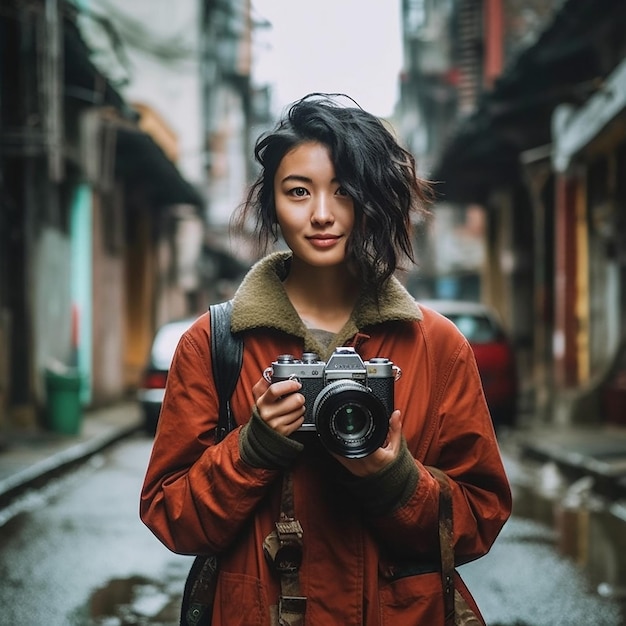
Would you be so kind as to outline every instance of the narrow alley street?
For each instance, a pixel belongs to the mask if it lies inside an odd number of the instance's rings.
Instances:
[[[29,492],[0,512],[1,531],[0,536],[0,625],[5,626],[127,626],[131,625],[176,626],[181,594],[191,558],[172,554],[163,547],[142,524],[138,517],[138,495],[151,447],[151,439],[143,435],[136,435],[92,457],[89,461],[57,478],[38,490]],[[618,603],[602,597],[591,588],[573,563],[562,557],[555,551],[553,529],[514,516],[507,524],[489,555],[476,562],[461,567],[461,573],[477,599],[489,626],[620,626],[625,620]]]

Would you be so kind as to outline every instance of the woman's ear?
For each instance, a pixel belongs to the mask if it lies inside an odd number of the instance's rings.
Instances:
[[[272,229],[273,239],[273,243],[277,243],[280,237],[282,237],[282,231],[279,223],[275,213],[274,212],[273,219]]]

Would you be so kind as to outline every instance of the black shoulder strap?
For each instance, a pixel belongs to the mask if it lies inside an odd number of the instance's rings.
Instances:
[[[230,323],[232,308],[232,300],[209,306],[210,318],[210,344],[212,363],[212,371],[219,398],[219,414],[216,432],[216,442],[221,441],[234,426],[230,410],[230,400],[240,372],[243,353],[243,340],[238,336],[231,334]],[[182,600],[180,626],[198,626],[209,625],[211,621],[217,578],[218,561],[216,555],[199,555],[195,559],[186,580]]]
[[[243,342],[241,337],[231,334],[230,323],[232,308],[232,299],[222,303],[210,305],[210,333],[212,364],[213,375],[220,401],[218,425],[216,432],[216,440],[220,441],[235,427],[230,408],[230,400],[240,373],[243,354]]]

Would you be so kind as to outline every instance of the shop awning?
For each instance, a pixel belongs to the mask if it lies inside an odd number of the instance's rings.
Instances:
[[[110,107],[116,111],[116,121],[107,120],[116,127],[116,174],[128,180],[132,180],[144,185],[150,200],[157,206],[177,204],[189,204],[203,206],[204,202],[202,196],[181,174],[176,166],[167,156],[151,136],[141,130],[138,125],[139,116],[95,66],[90,59],[91,52],[85,42],[71,15],[66,15],[64,26],[65,92],[67,98],[78,100],[86,104],[102,108]]]
[[[117,126],[116,155],[116,173],[126,179],[135,181],[144,185],[152,203],[158,206],[178,204],[188,204],[200,206],[204,204],[203,198],[199,193],[189,182],[184,179],[177,168],[150,135],[126,125]]]

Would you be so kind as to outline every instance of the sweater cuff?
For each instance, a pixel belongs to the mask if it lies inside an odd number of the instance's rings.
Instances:
[[[303,444],[278,433],[266,424],[259,415],[256,407],[254,407],[251,418],[248,423],[241,428],[239,438],[239,450],[241,458],[252,467],[263,469],[287,469],[292,464],[303,449]]]
[[[365,513],[374,517],[390,513],[404,506],[416,490],[419,478],[419,472],[414,459],[408,449],[404,436],[402,442],[402,447],[397,457],[392,463],[373,475],[362,478],[353,477],[346,485],[360,503]]]

